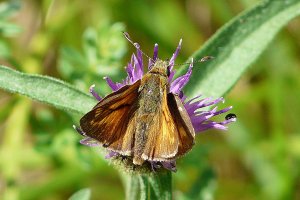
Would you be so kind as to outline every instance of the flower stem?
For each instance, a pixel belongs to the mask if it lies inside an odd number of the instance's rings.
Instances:
[[[133,174],[127,175],[126,188],[126,199],[129,200],[133,199],[136,200],[150,200],[154,199],[171,200],[172,198],[172,175],[170,171],[159,171],[161,172],[156,172],[145,174]]]

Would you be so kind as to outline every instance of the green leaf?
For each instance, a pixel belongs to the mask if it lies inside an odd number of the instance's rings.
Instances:
[[[29,97],[35,100],[45,103],[50,104],[60,109],[71,111],[83,114],[87,112],[96,104],[96,100],[91,96],[83,92],[64,82],[50,77],[38,75],[34,75],[22,73],[0,65],[0,88],[8,91],[14,93],[18,93]]]
[[[86,189],[82,189],[73,194],[69,199],[70,200],[89,200],[91,195],[91,190],[88,188],[84,188]]]
[[[204,63],[195,64],[192,77],[185,89],[188,96],[192,96],[199,95],[199,93],[209,96],[217,97],[225,94],[232,88],[239,78],[246,70],[259,56],[272,40],[278,31],[292,19],[300,14],[300,0],[267,0],[253,8],[236,17],[223,27],[198,51],[192,56],[194,60],[198,60],[205,56],[211,56],[216,57],[212,60]],[[181,69],[179,72],[183,73]]]

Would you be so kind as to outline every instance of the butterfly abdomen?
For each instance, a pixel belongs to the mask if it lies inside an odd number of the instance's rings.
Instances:
[[[144,154],[146,142],[149,141],[148,137],[153,137],[151,133],[155,127],[160,127],[158,116],[159,118],[161,111],[161,103],[163,100],[163,95],[165,88],[166,90],[166,85],[162,86],[161,84],[166,82],[165,77],[158,74],[149,74],[149,76],[146,75],[143,79],[140,88],[139,87],[140,92],[138,102],[138,108],[136,112],[138,121],[135,133],[134,153],[133,157],[134,157],[133,161],[135,165],[136,164],[141,165],[144,161],[142,157],[143,152]],[[156,129],[159,131],[159,128]]]

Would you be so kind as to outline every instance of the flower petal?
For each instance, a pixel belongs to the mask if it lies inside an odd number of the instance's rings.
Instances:
[[[116,82],[115,84],[110,78],[106,76],[105,78],[104,76],[104,78],[109,86],[113,91],[117,91],[119,88]]]
[[[187,72],[185,75],[179,77],[173,81],[171,82],[170,91],[171,92],[175,94],[179,94],[180,92],[183,88],[188,82],[192,73],[192,71],[193,63],[191,63]]]
[[[95,84],[94,84],[90,86],[89,90],[92,95],[93,95],[96,100],[101,101],[102,99],[102,97],[94,90],[95,86]]]
[[[157,60],[158,56],[158,46],[157,42],[154,46],[153,55],[152,59],[149,59],[148,67],[148,71],[149,69],[150,71],[153,66],[155,61]]]
[[[80,143],[87,146],[93,147],[97,146],[101,146],[99,142],[98,141],[94,139],[89,137],[85,137],[85,138],[80,140]]]
[[[175,60],[178,55],[181,48],[182,43],[182,39],[181,38],[175,52],[173,54],[169,62],[169,66],[171,67],[170,69],[171,71],[174,65],[175,61]]]
[[[118,155],[120,155],[118,153],[113,151],[109,151],[105,157],[105,159],[109,159]]]
[[[176,161],[174,160],[175,161],[171,161],[161,162],[162,166],[167,169],[171,171],[176,172],[177,171],[176,166]]]

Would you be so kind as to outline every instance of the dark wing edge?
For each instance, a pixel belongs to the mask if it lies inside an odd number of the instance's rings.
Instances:
[[[168,97],[168,106],[174,121],[175,122],[178,133],[179,142],[178,147],[178,151],[174,158],[181,156],[185,154],[190,150],[191,150],[195,140],[195,132],[190,118],[182,102],[178,96],[174,94],[170,93],[169,93],[167,99]]]

